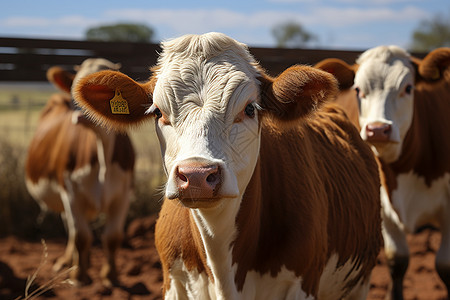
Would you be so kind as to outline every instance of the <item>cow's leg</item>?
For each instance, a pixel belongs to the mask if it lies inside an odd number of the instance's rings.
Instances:
[[[450,299],[450,221],[448,217],[444,217],[443,223],[441,228],[442,236],[441,244],[436,256],[436,269],[441,279],[445,285],[447,289],[448,295],[448,299]],[[450,210],[448,207],[447,210],[444,214],[444,216],[449,216]]]
[[[383,221],[382,226],[382,231],[384,242],[384,248],[392,280],[392,285],[390,293],[387,294],[387,299],[391,298],[397,300],[403,299],[403,280],[408,267],[409,259],[409,250],[405,232],[402,230],[400,221],[397,214],[391,204],[384,188],[381,188],[382,214]]]
[[[69,234],[69,241],[73,238],[73,265],[74,269],[71,271],[70,276],[71,280],[73,280],[75,284],[88,284],[92,282],[87,272],[89,265],[89,252],[92,241],[92,234],[90,230],[88,221],[84,217],[82,209],[79,206],[81,201],[77,201],[73,189],[72,184],[69,180],[65,180],[67,191],[62,192],[61,198],[63,203]]]
[[[107,213],[107,220],[102,238],[103,248],[105,253],[106,259],[101,271],[102,282],[106,286],[111,286],[118,283],[117,270],[115,260],[116,254],[121,245],[123,238],[123,230],[129,205],[129,199],[127,195],[123,197],[118,197],[117,200],[113,201],[109,207]]]
[[[406,271],[408,267],[409,261],[409,256],[395,254],[394,257],[388,258],[387,257],[387,261],[392,280],[391,295],[391,299],[398,300],[403,300],[403,283]]]
[[[90,265],[90,250],[93,238],[92,233],[89,226],[89,222],[87,220],[78,208],[73,209],[74,216],[76,232],[75,237],[75,246],[74,265],[79,266],[71,275],[72,279],[79,282],[83,284],[89,284],[92,282],[87,272]]]
[[[71,224],[69,228],[69,226],[65,210],[62,214],[61,212],[61,217],[65,225],[67,233],[68,233],[68,242],[66,246],[65,252],[62,256],[58,258],[53,266],[53,270],[58,273],[63,268],[67,266],[71,266],[73,262],[74,249],[75,245],[75,231],[74,226],[73,219],[70,212],[70,222]]]
[[[406,236],[402,230],[396,226],[392,220],[385,218],[383,221],[383,229],[384,247],[388,265],[392,280],[391,298],[396,300],[403,299],[403,279],[408,267],[409,259],[409,251]]]

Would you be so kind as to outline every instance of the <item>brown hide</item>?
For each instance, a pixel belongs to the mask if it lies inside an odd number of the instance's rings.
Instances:
[[[26,163],[26,170],[27,176],[33,183],[37,183],[41,178],[46,178],[52,180],[56,180],[61,186],[65,186],[63,177],[65,171],[71,172],[86,165],[92,165],[97,163],[97,156],[96,137],[94,132],[81,125],[74,125],[71,120],[72,112],[70,108],[70,97],[62,94],[54,94],[51,98],[41,114],[35,136],[30,143]]]

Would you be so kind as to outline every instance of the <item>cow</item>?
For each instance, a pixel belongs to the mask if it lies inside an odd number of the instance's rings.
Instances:
[[[48,70],[47,77],[53,84],[66,93],[53,94],[41,113],[35,133],[29,145],[25,166],[26,185],[29,192],[43,210],[50,210],[61,214],[68,230],[68,241],[65,252],[54,264],[53,269],[57,272],[67,265],[77,266],[71,271],[70,277],[74,284],[88,284],[92,281],[87,272],[89,265],[89,252],[93,237],[89,223],[102,213],[106,218],[102,241],[106,257],[101,273],[102,283],[107,286],[117,283],[117,273],[115,263],[115,256],[123,238],[123,229],[132,193],[134,161],[134,150],[128,134],[108,133],[105,129],[88,121],[75,106],[70,95],[73,83],[94,72],[107,69],[117,69],[118,65],[103,59],[87,59],[79,67],[76,75],[56,66]]]
[[[450,119],[447,115],[450,110],[450,48],[439,48],[432,51],[423,59],[418,59],[397,46],[380,46],[366,51],[358,59],[354,65],[349,65],[338,59],[328,59],[315,66],[337,75],[341,84],[346,87],[353,86],[356,106],[359,111],[360,136],[369,144],[382,163],[383,186],[382,193],[383,231],[386,253],[393,282],[392,295],[394,299],[403,299],[402,290],[404,276],[409,263],[409,253],[406,234],[415,232],[424,226],[432,226],[441,230],[442,236],[441,244],[436,256],[436,269],[447,289],[450,293],[450,135],[447,131],[450,127]]]
[[[354,127],[338,107],[325,103],[337,93],[337,82],[331,74],[306,66],[293,66],[275,78],[269,77],[256,62],[245,45],[221,33],[209,33],[201,35],[187,35],[162,43],[162,52],[149,80],[140,84],[120,72],[105,71],[84,77],[74,89],[75,100],[92,119],[109,128],[120,130],[136,126],[149,119],[154,119],[163,157],[163,166],[168,178],[165,186],[163,203],[155,229],[155,243],[161,259],[163,272],[163,294],[166,299],[363,299],[368,291],[371,272],[382,244],[379,188],[380,184],[377,166],[369,146],[364,143]],[[127,114],[115,114],[109,105],[117,93],[121,94],[121,104],[126,107]]]

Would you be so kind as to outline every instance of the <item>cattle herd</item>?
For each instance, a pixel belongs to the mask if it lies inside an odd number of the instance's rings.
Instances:
[[[127,132],[147,121],[154,122],[167,177],[163,203],[155,229],[155,242],[163,269],[163,296],[167,299],[366,299],[370,286],[370,277],[380,251],[385,251],[392,279],[390,299],[403,299],[402,285],[409,259],[406,235],[428,225],[440,229],[442,240],[436,259],[436,271],[450,292],[450,117],[450,48],[438,48],[419,60],[397,46],[381,46],[366,51],[351,65],[334,57],[313,66],[294,65],[275,77],[268,76],[250,53],[247,46],[218,32],[202,35],[187,35],[161,43],[162,50],[147,82],[138,82],[119,71],[120,66],[103,59],[88,59],[79,66],[75,75],[57,67],[49,68],[48,79],[64,93],[52,95],[41,115],[35,135],[31,142],[25,168],[27,189],[42,208],[60,212],[69,233],[66,250],[54,266],[55,270],[74,264],[69,277],[75,285],[88,284],[89,250],[92,240],[89,221],[105,212],[106,224],[102,238],[106,259],[101,273],[102,283],[109,287],[118,283],[114,257],[121,242],[133,184],[134,150]]]

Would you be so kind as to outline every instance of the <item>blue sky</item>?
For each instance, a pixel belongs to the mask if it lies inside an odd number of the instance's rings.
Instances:
[[[90,27],[121,22],[132,22],[143,23],[153,28],[156,34],[156,42],[189,33],[203,33],[211,31],[219,31],[251,46],[274,47],[275,43],[271,30],[277,24],[287,21],[296,21],[318,37],[318,41],[311,46],[328,49],[349,49],[362,50],[384,44],[394,44],[404,47],[409,45],[412,33],[423,19],[429,19],[439,13],[450,17],[450,1],[446,0],[252,0],[204,1],[168,0],[159,1],[143,0],[132,1],[118,0],[101,1],[89,0],[62,1],[44,0],[9,1],[0,11],[0,37],[22,37],[66,39],[83,39],[86,30]]]

